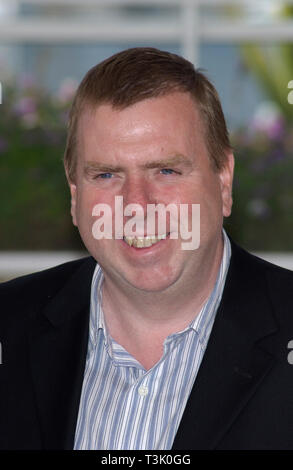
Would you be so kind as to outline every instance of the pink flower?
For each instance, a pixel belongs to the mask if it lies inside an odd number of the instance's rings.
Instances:
[[[274,140],[278,140],[282,138],[284,133],[285,128],[284,124],[284,119],[280,111],[275,103],[271,102],[264,102],[259,106],[254,115],[251,122],[250,126],[250,130],[253,134],[256,132],[260,132],[266,135],[269,139]]]
[[[26,96],[26,97],[21,98],[14,106],[14,112],[20,116],[24,116],[23,115],[35,113],[37,108],[36,103],[33,97]]]
[[[24,74],[22,75],[21,75],[18,81],[19,87],[22,89],[28,89],[32,88],[36,86],[36,83],[34,78],[32,75]]]
[[[61,85],[57,94],[59,100],[63,105],[72,99],[75,93],[78,86],[78,82],[75,80],[71,78],[67,78],[62,81]]]
[[[23,126],[29,129],[32,128],[36,127],[37,123],[38,125],[39,118],[38,114],[34,112],[30,113],[27,113],[22,116],[22,120]]]

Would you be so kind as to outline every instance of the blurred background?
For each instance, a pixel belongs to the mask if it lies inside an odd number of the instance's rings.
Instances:
[[[293,1],[269,0],[144,0],[0,0],[0,280],[47,267],[85,254],[80,238],[70,219],[70,200],[63,170],[62,160],[66,136],[67,113],[76,87],[88,69],[110,55],[128,47],[141,46],[153,46],[183,55],[204,70],[219,92],[235,151],[236,165],[233,214],[225,223],[227,231],[239,244],[267,259],[293,270]]]

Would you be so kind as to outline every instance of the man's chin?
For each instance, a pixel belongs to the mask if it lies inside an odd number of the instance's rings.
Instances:
[[[177,276],[172,275],[164,276],[158,273],[157,275],[153,273],[148,277],[145,272],[144,274],[136,277],[132,276],[125,276],[124,280],[125,279],[129,286],[139,291],[147,293],[162,293],[170,288],[175,284],[177,280]]]

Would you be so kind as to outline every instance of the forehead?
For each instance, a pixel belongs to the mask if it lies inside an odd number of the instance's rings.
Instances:
[[[143,123],[162,120],[167,121],[176,120],[178,125],[178,119],[183,122],[185,117],[194,123],[200,120],[198,108],[194,98],[188,93],[176,92],[162,96],[143,100],[124,108],[113,107],[111,103],[103,103],[96,106],[87,105],[85,106],[79,119],[79,128],[83,131],[87,129],[93,122],[98,127],[102,127],[110,122],[117,125],[118,129],[129,123]]]
[[[95,107],[87,107],[81,115],[78,130],[78,140],[82,154],[86,154],[94,148],[106,150],[110,148],[116,151],[125,147],[134,148],[151,148],[155,146],[174,147],[171,151],[182,152],[186,146],[199,145],[203,140],[203,131],[198,109],[194,99],[187,93],[178,92],[159,97],[144,100],[122,109],[115,108],[110,104],[101,104]]]

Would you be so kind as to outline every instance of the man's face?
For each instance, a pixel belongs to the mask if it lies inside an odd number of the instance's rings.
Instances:
[[[78,136],[79,148],[75,184],[70,183],[73,221],[78,227],[82,238],[88,250],[103,268],[105,277],[125,288],[134,288],[156,292],[182,285],[200,272],[201,267],[208,266],[222,250],[222,239],[221,232],[223,216],[229,216],[231,208],[231,191],[233,172],[233,155],[227,155],[227,165],[219,172],[215,171],[207,153],[203,128],[195,103],[187,93],[176,92],[162,97],[145,100],[121,110],[114,109],[110,104],[99,105],[96,109],[85,111],[80,120]],[[200,204],[200,248],[191,251],[182,249],[182,239],[172,239],[168,236],[149,247],[130,246],[124,239],[108,239],[96,240],[92,233],[93,222],[97,219],[92,214],[94,205],[102,203],[107,204],[112,210],[114,221],[115,213],[115,196],[122,196],[124,207],[132,203],[140,204],[146,211],[147,204],[175,204],[179,208],[179,204]],[[131,217],[123,218],[124,223]]]

